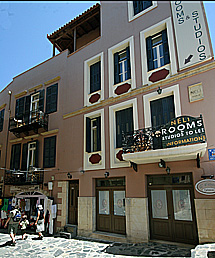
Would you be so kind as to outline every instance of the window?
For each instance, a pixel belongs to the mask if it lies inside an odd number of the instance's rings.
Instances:
[[[4,119],[4,115],[5,109],[4,109],[0,111],[0,131],[4,130],[3,129]]]
[[[164,30],[153,36],[150,36],[146,38],[147,58],[148,71],[152,70],[165,65],[169,63],[170,61],[167,36],[167,32],[168,31]]]
[[[116,84],[127,80],[131,78],[131,74],[130,57],[130,53],[129,46],[121,51],[114,54],[114,84]]]
[[[88,152],[92,152],[101,151],[101,116],[94,118],[86,118],[86,151]]]
[[[127,134],[125,133],[133,132],[134,128],[133,123],[133,107],[132,107],[117,111],[116,112],[116,148],[121,148],[122,146],[123,133]]]
[[[146,9],[150,7],[151,5],[152,7],[152,1],[133,1],[134,15],[136,15]]]
[[[101,61],[98,62],[90,66],[90,93],[97,92],[95,91],[101,90]]]
[[[16,170],[20,168],[20,158],[21,148],[21,144],[15,144],[13,145],[12,146],[11,153],[10,168],[10,169],[14,169]]]
[[[58,90],[58,84],[54,84],[54,85],[47,87],[46,92],[46,113],[52,113],[57,111],[57,106]]]
[[[21,169],[24,170],[28,170],[33,167],[38,167],[38,153],[39,147],[38,149],[39,143],[39,142],[37,139],[36,141],[25,143],[23,144],[22,151],[22,160]]]
[[[48,137],[44,139],[44,147],[43,164],[44,168],[46,168],[55,167],[56,151],[56,136],[51,136],[53,137]]]
[[[152,127],[155,127],[163,125],[167,123],[172,119],[175,117],[174,98],[174,96],[172,95],[167,97],[151,101],[150,103],[151,113],[151,119]]]

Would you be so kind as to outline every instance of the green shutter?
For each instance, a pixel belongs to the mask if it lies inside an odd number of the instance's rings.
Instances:
[[[55,167],[56,153],[56,136],[52,136],[44,139],[44,147],[43,162],[43,166],[44,168]]]
[[[58,111],[57,110],[57,106],[58,90],[58,84],[54,84],[56,85],[49,86],[47,89],[46,94],[46,113],[50,113]]]
[[[152,42],[152,38],[151,36],[147,38],[146,39],[146,45],[147,55],[147,59],[148,71],[150,71],[154,69],[153,64],[153,57]]]
[[[40,91],[39,96],[39,110],[44,112],[44,94],[45,90],[44,89]]]
[[[24,122],[27,124],[29,124],[30,112],[31,97],[31,95],[27,96],[25,98],[25,103],[24,107],[25,105],[24,118]]]
[[[91,119],[87,117],[86,120],[86,152],[90,153],[91,151]]]
[[[23,143],[22,152],[22,157],[21,170],[22,170],[26,171],[27,169],[27,161],[28,149],[28,145],[26,142],[24,145]]]
[[[13,169],[18,170],[20,167],[20,158],[21,148],[21,144],[14,144],[13,146],[12,144],[11,154],[10,169]]]
[[[38,140],[34,141],[36,142],[35,158],[35,167],[37,167],[38,169],[39,165],[39,161],[38,163],[39,155],[39,141]]]
[[[166,64],[170,63],[169,51],[168,44],[167,34],[167,30],[163,30],[162,33],[163,51],[164,49],[164,64]]]
[[[16,119],[22,120],[23,118],[24,111],[25,107],[25,97],[23,97],[16,100],[15,116]]]

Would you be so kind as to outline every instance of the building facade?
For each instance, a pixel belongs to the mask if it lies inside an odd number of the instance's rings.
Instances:
[[[3,198],[14,197],[24,200],[29,199],[33,209],[39,200],[43,204],[46,197],[52,198],[57,205],[57,216],[54,223],[55,231],[62,230],[66,224],[77,225],[78,235],[124,242],[146,242],[152,239],[193,244],[215,241],[215,235],[213,230],[215,209],[214,158],[213,112],[215,91],[213,85],[213,75],[215,67],[212,48],[203,2],[188,3],[180,1],[102,1],[47,37],[53,45],[53,57],[14,78],[12,82],[0,93],[0,103],[1,129],[0,136],[1,158],[1,185]],[[60,53],[55,55],[56,47]]]

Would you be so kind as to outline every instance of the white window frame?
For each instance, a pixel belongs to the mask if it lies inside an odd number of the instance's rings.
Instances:
[[[36,142],[32,142],[28,143],[28,149],[27,164],[27,170],[29,170],[30,169],[30,151],[32,151],[32,155],[31,159],[32,159],[31,161],[33,161],[33,157],[35,158],[36,152]],[[31,147],[32,144],[35,144],[35,147]]]
[[[156,90],[154,92],[147,94],[143,96],[144,112],[145,129],[152,126],[151,121],[151,113],[150,102],[158,99],[166,97],[172,95],[174,96],[174,100],[175,114],[176,117],[181,116],[181,106],[179,89],[179,85],[178,84],[176,85],[162,89],[162,93],[160,94],[158,94]]]
[[[108,58],[109,78],[109,97],[112,97],[117,96],[114,92],[115,88],[119,86],[126,83],[126,82],[131,83],[131,89],[135,89],[136,88],[135,69],[134,50],[134,38],[132,35],[131,37],[115,45],[108,49]],[[117,52],[121,51],[127,47],[129,46],[130,56],[131,77],[132,78],[122,82],[121,82],[115,85],[114,82],[114,54]]]
[[[102,52],[91,58],[84,61],[84,106],[90,106],[98,103],[102,100],[104,99],[104,63],[103,52]],[[90,66],[98,62],[101,61],[101,89],[98,91],[91,93],[90,92]],[[89,100],[90,96],[96,93],[99,93],[100,95],[100,99],[95,103],[90,103]]]
[[[33,115],[32,111],[33,113],[33,104],[36,103],[36,107],[38,108],[35,109],[36,113],[39,108],[39,101],[40,93],[38,92],[32,95],[31,96],[30,111],[30,122],[32,118],[35,118],[35,111]],[[36,96],[38,96],[38,99],[37,100],[33,100],[33,98]]]
[[[105,169],[105,139],[104,114],[104,109],[100,109],[100,110],[95,111],[84,115],[84,170],[90,170]],[[92,119],[98,117],[100,116],[101,118],[101,151],[91,152],[90,153],[86,152],[86,118],[88,118]],[[89,157],[97,152],[102,158],[101,161],[97,164],[91,164],[89,161]]]
[[[120,161],[116,159],[116,155],[121,148],[116,148],[116,112],[130,107],[133,107],[133,120],[134,130],[137,130],[138,128],[138,120],[137,103],[137,99],[135,98],[130,100],[129,100],[109,107],[109,120],[110,140],[110,166],[111,168],[124,167],[130,167],[129,162],[124,161]]]
[[[152,1],[152,6],[150,6],[150,7],[135,15],[134,14],[133,1],[128,1],[128,14],[129,22],[130,22],[139,17],[152,10],[157,7],[157,1]]]
[[[169,51],[170,59],[170,64],[168,64],[168,66],[170,65],[170,75],[173,75],[177,73],[177,70],[176,53],[174,41],[173,32],[173,28],[171,20],[171,17],[168,18],[140,32],[141,55],[142,71],[143,85],[151,84],[148,79],[148,71],[147,60],[146,39],[147,37],[152,36],[161,31],[165,29],[167,29],[167,34]],[[149,72],[155,71],[157,69],[150,71]],[[159,66],[158,70],[162,68],[160,67]],[[166,66],[161,66],[164,67]]]

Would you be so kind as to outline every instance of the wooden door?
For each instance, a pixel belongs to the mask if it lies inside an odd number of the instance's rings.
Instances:
[[[177,242],[192,244],[197,244],[198,242],[197,230],[196,225],[194,209],[194,203],[192,187],[184,186],[164,186],[162,187],[151,187],[149,191],[150,215],[150,227],[151,239],[156,239]]]
[[[126,233],[125,222],[125,192],[124,188],[115,188],[109,189],[105,188],[97,189],[97,230],[102,231],[121,234],[125,234]]]
[[[79,182],[77,181],[70,181],[69,184],[69,196],[68,201],[69,199],[68,206],[68,223],[70,224],[77,225],[78,223],[78,206],[79,188]]]

